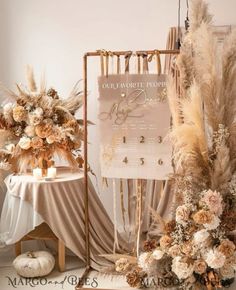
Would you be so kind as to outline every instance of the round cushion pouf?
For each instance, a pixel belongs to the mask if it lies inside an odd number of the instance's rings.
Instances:
[[[18,274],[23,277],[29,278],[46,276],[47,275],[52,271],[55,265],[55,260],[52,254],[46,251],[35,251],[33,252],[28,252],[17,256],[13,262],[13,265]]]

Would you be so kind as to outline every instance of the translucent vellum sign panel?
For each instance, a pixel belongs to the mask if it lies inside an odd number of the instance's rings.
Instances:
[[[168,105],[166,93],[166,75],[148,74],[126,74],[122,75],[101,76],[98,80],[99,84],[99,116],[98,114],[100,133],[100,156],[101,172],[103,177],[112,178],[153,179],[160,180],[167,179],[169,174],[172,173],[171,156],[172,149],[170,143],[165,138],[170,126],[170,111]]]

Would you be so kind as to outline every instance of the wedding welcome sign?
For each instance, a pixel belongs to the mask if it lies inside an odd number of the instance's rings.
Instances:
[[[169,174],[172,173],[171,154],[172,151],[170,143],[165,138],[170,126],[170,112],[167,101],[166,80],[166,75],[148,74],[124,74],[118,75],[101,76],[98,80],[99,90],[99,115],[98,115],[100,131],[100,156],[101,172],[103,177],[114,178],[154,179],[159,180],[167,179]]]

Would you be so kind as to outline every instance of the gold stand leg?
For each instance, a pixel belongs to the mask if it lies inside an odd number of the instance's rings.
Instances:
[[[58,261],[59,271],[62,272],[65,270],[65,247],[64,243],[60,240],[58,240]]]
[[[21,241],[20,241],[16,243],[15,244],[15,255],[18,256],[21,254]]]

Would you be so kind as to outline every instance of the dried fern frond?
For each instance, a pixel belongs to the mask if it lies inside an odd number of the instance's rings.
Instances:
[[[31,66],[27,65],[26,72],[27,79],[28,85],[29,90],[32,92],[36,92],[37,90],[36,82],[35,81],[34,77],[33,68]]]

